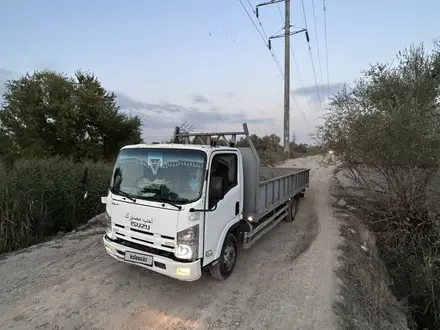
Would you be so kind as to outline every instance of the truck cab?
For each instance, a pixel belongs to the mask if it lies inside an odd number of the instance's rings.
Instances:
[[[108,253],[118,259],[142,265],[154,271],[183,280],[197,280],[201,275],[203,268],[219,258],[226,235],[241,221],[243,209],[243,169],[240,152],[235,148],[198,145],[155,144],[153,145],[132,145],[122,148],[117,158],[108,196],[101,200],[106,204],[107,232],[103,239]],[[235,265],[238,243],[234,241],[226,252],[229,257],[229,267]],[[227,275],[233,269],[226,269],[223,275]]]
[[[234,269],[237,260],[238,248],[241,243],[246,248],[283,218],[291,218],[296,196],[308,186],[308,170],[300,171],[301,176],[289,169],[283,169],[279,178],[272,175],[272,168],[261,175],[258,155],[249,138],[246,123],[243,132],[215,133],[224,136],[229,133],[233,137],[228,146],[218,146],[211,142],[211,136],[205,133],[195,136],[206,143],[201,145],[189,140],[189,135],[175,134],[175,142],[184,137],[183,143],[130,145],[122,148],[116,160],[107,196],[101,198],[106,207],[106,233],[103,238],[105,248],[109,255],[118,260],[138,265],[159,273],[184,281],[194,281],[201,277],[203,269],[208,269],[215,278],[222,280],[227,279]],[[245,134],[251,146],[244,148],[234,148],[236,134]]]

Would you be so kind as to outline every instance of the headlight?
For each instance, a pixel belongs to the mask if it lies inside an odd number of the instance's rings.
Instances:
[[[199,224],[193,226],[182,231],[177,234],[177,247],[175,251],[175,255],[177,258],[190,260],[193,259],[197,259],[198,255],[199,239]]]

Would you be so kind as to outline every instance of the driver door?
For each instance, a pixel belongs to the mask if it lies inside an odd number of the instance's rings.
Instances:
[[[208,264],[219,257],[222,246],[225,233],[230,223],[238,221],[241,213],[242,207],[240,202],[241,196],[241,185],[239,185],[239,158],[237,152],[229,151],[218,151],[213,153],[209,167],[208,187],[211,187],[211,176],[219,176],[223,177],[223,199],[216,203],[210,197],[208,188],[205,208],[211,210],[215,207],[217,208],[213,211],[205,213],[205,220],[204,233],[205,237],[204,246],[204,260],[203,265]]]

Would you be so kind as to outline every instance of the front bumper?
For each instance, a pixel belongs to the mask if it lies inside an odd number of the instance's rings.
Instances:
[[[105,234],[103,240],[105,248],[109,255],[120,261],[140,266],[161,274],[183,281],[196,281],[201,277],[202,273],[200,259],[193,262],[178,262],[168,258],[159,255],[149,254],[153,259],[152,265],[150,266],[141,263],[129,261],[124,258],[127,251],[144,255],[147,254],[143,251],[139,250],[119,244],[110,240]]]

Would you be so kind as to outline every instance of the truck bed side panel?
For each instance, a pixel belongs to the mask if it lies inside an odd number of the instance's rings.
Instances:
[[[282,168],[283,171],[279,171],[280,176],[276,177],[260,182],[259,187],[259,197],[258,208],[256,212],[258,218],[262,217],[305,189],[305,188],[309,186],[309,169],[286,168]]]
[[[239,150],[242,155],[244,176],[244,199],[243,212],[245,218],[252,217],[252,221],[257,221],[275,208],[280,205],[306,188],[309,184],[309,169],[299,168],[270,168],[264,167],[260,168],[260,161],[256,151],[248,147],[238,147]]]

